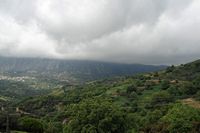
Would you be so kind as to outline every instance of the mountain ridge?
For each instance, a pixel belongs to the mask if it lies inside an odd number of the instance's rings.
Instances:
[[[143,65],[141,64],[132,64],[114,63],[95,61],[73,60],[46,59],[34,58],[14,58],[0,57],[0,72],[5,72],[26,73],[37,73],[41,74],[42,73],[46,74],[50,73],[50,75],[55,73],[63,75],[62,77],[67,76],[65,77],[69,76],[75,78],[79,80],[85,80],[83,81],[93,80],[110,77],[116,76],[120,76],[131,75],[139,73],[157,71],[166,68],[166,66]]]

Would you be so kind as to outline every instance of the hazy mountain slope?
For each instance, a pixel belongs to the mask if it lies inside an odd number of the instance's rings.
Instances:
[[[173,66],[169,67],[166,69],[166,73],[165,73],[159,76],[162,78],[169,78],[173,79],[176,78],[180,80],[187,80],[189,81],[194,80],[194,79],[199,77],[200,75],[200,60],[197,60],[186,64],[182,64],[179,66],[175,66],[177,67]]]
[[[138,73],[149,72],[160,70],[165,68],[165,66],[139,65],[141,64],[126,64],[110,63],[93,61],[89,61],[67,60],[46,59],[28,58],[9,58],[1,57],[0,60],[0,72],[13,72],[22,73],[41,74],[52,77],[53,75],[55,76],[56,74],[57,78],[74,78],[83,81],[92,80],[109,77],[116,76],[130,75]]]

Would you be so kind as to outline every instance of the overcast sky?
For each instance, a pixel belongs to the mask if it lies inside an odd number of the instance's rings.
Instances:
[[[183,63],[200,58],[200,0],[0,0],[0,56],[29,57],[76,59],[96,60],[129,63],[154,64],[176,64]]]

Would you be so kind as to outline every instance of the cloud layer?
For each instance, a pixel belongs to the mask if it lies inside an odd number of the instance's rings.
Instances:
[[[60,58],[67,59],[81,59],[131,63],[158,64],[177,64],[200,58],[200,12],[200,0],[166,0],[164,1],[158,0],[74,0],[16,0],[0,0],[0,56],[35,57]]]

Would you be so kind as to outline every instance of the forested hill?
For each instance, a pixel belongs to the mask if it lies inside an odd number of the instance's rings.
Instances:
[[[51,77],[56,75],[58,79],[59,78],[63,78],[74,79],[82,81],[86,81],[115,76],[131,75],[139,73],[156,71],[159,70],[166,68],[165,66],[139,65],[141,64],[128,64],[110,63],[93,61],[89,61],[67,60],[48,59],[30,58],[10,58],[0,57],[0,72],[9,72],[13,73],[14,72],[20,74],[40,74]]]
[[[84,85],[70,87],[66,86],[55,89],[50,94],[42,96],[28,98],[16,104],[15,108],[18,107],[23,115],[19,115],[12,119],[13,126],[11,128],[15,130],[42,132],[61,133],[72,133],[76,132],[91,133],[142,133],[200,133],[200,62],[196,61],[191,63],[175,67],[175,66],[168,67],[166,70],[131,76],[125,76],[91,82]],[[2,114],[2,123],[5,123],[5,116]],[[0,128],[5,129],[3,126]],[[27,122],[32,124],[27,124]]]

